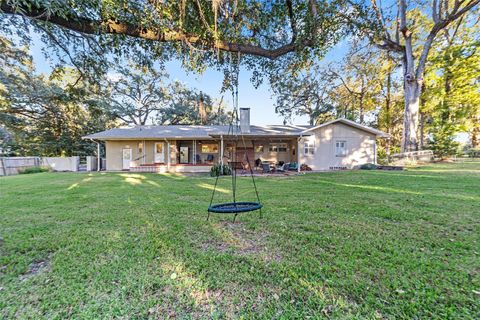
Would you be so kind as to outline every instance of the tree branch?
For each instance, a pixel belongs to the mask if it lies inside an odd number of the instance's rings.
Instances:
[[[274,59],[294,51],[298,48],[312,46],[312,41],[306,40],[301,43],[296,44],[292,42],[271,49],[257,45],[242,43],[234,43],[223,40],[214,41],[203,39],[199,35],[185,33],[174,29],[169,29],[166,31],[161,31],[151,28],[146,28],[142,26],[125,22],[110,19],[104,20],[94,20],[76,16],[66,17],[54,14],[46,15],[47,10],[42,10],[24,7],[20,8],[12,6],[5,0],[1,1],[0,11],[6,14],[21,15],[30,19],[47,22],[74,31],[85,34],[98,35],[102,34],[123,35],[148,40],[160,42],[180,42],[191,43],[228,52],[239,52],[245,54]]]
[[[415,73],[416,78],[419,79],[422,77],[426,62],[429,51],[434,40],[439,31],[443,30],[446,27],[452,22],[459,18],[468,11],[480,3],[480,0],[472,0],[468,1],[466,5],[460,10],[460,6],[465,2],[460,0],[455,2],[454,8],[452,9],[451,13],[445,13],[446,16],[445,19],[439,20],[432,28],[425,42],[418,64],[417,69]],[[440,16],[440,10],[439,13]]]
[[[297,35],[297,30],[296,21],[294,17],[294,14],[292,0],[286,0],[286,4],[287,6],[290,23],[292,31],[292,38],[291,43],[293,43],[296,41]]]

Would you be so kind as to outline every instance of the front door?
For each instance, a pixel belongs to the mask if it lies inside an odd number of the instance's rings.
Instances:
[[[128,148],[126,149],[122,149],[122,169],[125,170],[129,170],[130,168],[130,164],[132,160],[132,149]]]
[[[180,163],[183,164],[188,164],[189,162],[189,148],[184,146],[181,146],[180,149]]]
[[[157,163],[164,163],[165,161],[164,147],[164,143],[162,142],[157,142],[159,143],[155,143],[154,162]]]

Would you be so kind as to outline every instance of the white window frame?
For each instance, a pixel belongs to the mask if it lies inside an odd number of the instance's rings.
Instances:
[[[218,153],[218,143],[211,142],[213,143],[207,142],[209,143],[202,143],[201,147],[200,149],[201,153],[207,154]],[[211,150],[205,150],[204,152],[204,147],[209,148],[206,146],[213,146],[213,151]]]
[[[336,157],[343,157],[347,156],[347,141],[343,140],[336,140],[335,143],[335,153]]]
[[[316,142],[307,140],[308,141],[304,141],[304,155],[314,155],[315,153],[315,143]]]
[[[264,145],[256,145],[255,148],[255,152],[258,153],[264,153]]]
[[[285,153],[288,152],[288,143],[270,143],[269,146],[269,152],[281,153]],[[280,150],[280,149],[284,149],[285,150]]]

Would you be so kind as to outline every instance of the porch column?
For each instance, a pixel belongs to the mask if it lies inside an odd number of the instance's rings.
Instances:
[[[300,160],[300,154],[301,150],[300,146],[301,144],[300,142],[302,138],[302,136],[301,135],[298,139],[297,137],[297,172],[300,173],[300,165],[301,167]]]
[[[193,140],[193,157],[192,162],[195,166],[196,162],[196,140]]]
[[[171,154],[170,141],[167,141],[167,169],[168,173],[170,171],[171,159]]]
[[[145,164],[146,162],[146,144],[144,139],[142,143],[142,147],[143,145],[142,152],[142,164]]]
[[[221,135],[220,150],[220,163],[222,166],[223,168],[223,162],[224,148],[224,144],[223,135]]]
[[[97,171],[98,173],[101,169],[101,159],[100,155],[101,157],[100,150],[100,144],[101,143],[97,142]]]

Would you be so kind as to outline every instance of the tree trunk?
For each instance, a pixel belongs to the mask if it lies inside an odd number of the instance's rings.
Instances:
[[[391,108],[391,87],[392,85],[391,70],[389,70],[387,76],[387,89],[385,103],[385,113],[386,131],[387,135],[388,133],[388,137],[386,140],[386,146],[385,146],[387,161],[388,163],[390,160],[391,136],[390,138],[392,124],[391,121],[390,106]],[[387,54],[388,59],[391,58]]]
[[[405,81],[405,103],[404,126],[402,140],[402,152],[416,151],[418,148],[418,141],[417,136],[419,117],[419,110],[421,90],[421,85],[416,81],[409,81],[407,78]]]
[[[422,150],[424,149],[424,133],[425,117],[425,113],[421,112],[420,113],[420,127],[419,132],[420,136],[419,149]]]
[[[423,150],[425,146],[425,126],[426,116],[425,112],[421,111],[420,112],[420,120],[419,127],[420,125],[419,132],[419,150]],[[420,106],[424,106],[425,104],[425,100],[423,99],[423,95],[421,95],[420,102]],[[421,93],[423,93],[425,89],[425,83],[423,82],[421,86]]]
[[[359,116],[359,120],[360,124],[364,125],[364,104],[363,99],[364,101],[363,92],[360,99],[360,101]]]
[[[480,147],[480,116],[477,116],[479,117],[474,117],[474,121],[476,119],[476,123],[474,123],[474,126],[472,130],[471,131],[471,142],[472,148],[475,148]]]

